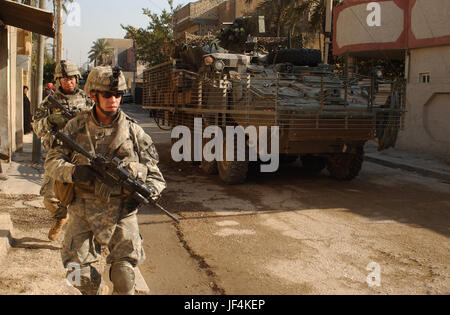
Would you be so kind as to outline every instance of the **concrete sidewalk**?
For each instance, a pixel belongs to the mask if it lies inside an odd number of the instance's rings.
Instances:
[[[34,164],[31,162],[32,146],[32,134],[24,135],[24,147],[23,152],[14,153],[11,164],[2,163],[3,171],[8,177],[8,180],[4,181],[0,181],[0,192],[4,194],[19,195],[39,195],[39,193],[43,177],[43,164]]]
[[[429,153],[412,152],[398,149],[389,149],[384,151],[378,152],[377,145],[370,141],[365,147],[366,155],[365,159],[366,161],[382,165],[388,167],[417,173],[422,176],[435,178],[450,183],[450,164],[447,164],[445,157],[438,157]]]
[[[42,198],[39,194],[44,173],[43,164],[35,164],[31,163],[32,149],[32,134],[24,136],[24,147],[23,152],[15,153],[10,164],[2,163],[3,171],[9,178],[5,181],[0,181],[0,194],[15,199],[10,205],[0,204],[0,268],[7,266],[3,276],[8,275],[8,284],[11,288],[10,292],[0,286],[0,293],[13,294],[78,294],[77,290],[66,286],[64,276],[65,272],[61,263],[59,242],[49,242],[46,235],[50,227],[51,217],[43,207]],[[136,267],[136,293],[141,294],[149,294],[150,290],[139,269]],[[31,226],[29,229],[22,226],[13,234],[13,225],[14,217],[17,217],[20,211],[27,208],[31,209],[28,218],[26,214],[18,220],[26,225]],[[34,286],[24,284],[20,286],[16,284],[26,282],[27,278],[33,278]],[[24,261],[27,265],[45,259],[44,265],[36,264],[26,267],[22,265]],[[40,217],[40,222],[48,219],[49,223],[37,224],[33,221]],[[107,281],[111,293],[113,284]],[[105,279],[107,275],[108,269],[105,269]],[[38,280],[36,275],[42,275]]]

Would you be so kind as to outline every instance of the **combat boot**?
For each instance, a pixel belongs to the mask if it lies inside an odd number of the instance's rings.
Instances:
[[[67,222],[68,220],[68,218],[63,218],[65,219],[58,219],[55,221],[54,222],[50,230],[49,231],[48,236],[49,240],[54,241],[56,240],[61,233],[63,228]]]

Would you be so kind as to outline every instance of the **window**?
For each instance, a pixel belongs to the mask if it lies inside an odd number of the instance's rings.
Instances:
[[[430,73],[420,73],[419,78],[419,82],[422,83],[430,83],[430,79],[431,77]]]

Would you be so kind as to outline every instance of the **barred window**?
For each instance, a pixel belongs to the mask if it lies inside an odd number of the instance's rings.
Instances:
[[[430,73],[420,73],[419,78],[419,82],[422,83],[430,83],[431,76]]]

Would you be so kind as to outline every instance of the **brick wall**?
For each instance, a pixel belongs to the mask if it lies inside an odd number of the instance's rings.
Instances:
[[[212,19],[218,20],[219,16],[219,9],[218,11],[219,5],[224,1],[222,0],[203,0],[193,3],[191,3],[191,13],[190,11],[191,18]]]

